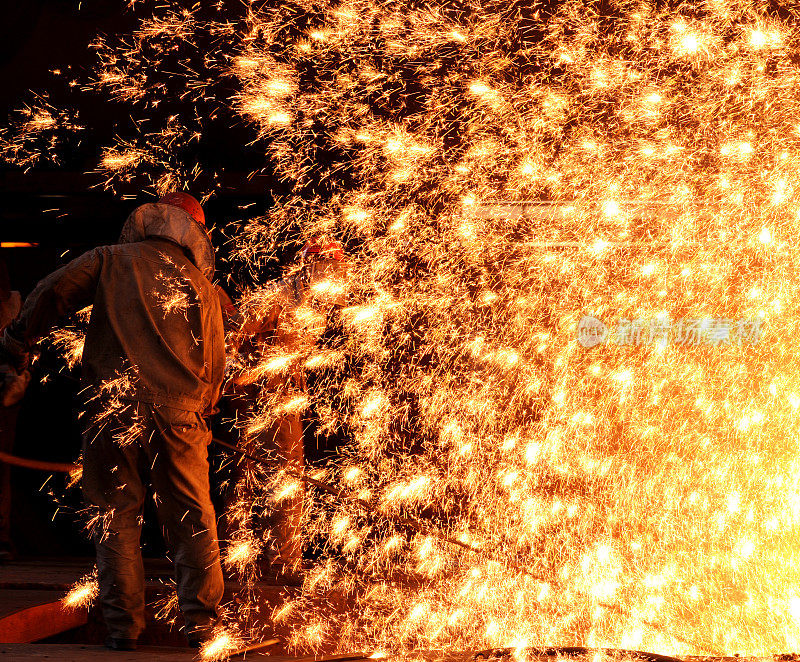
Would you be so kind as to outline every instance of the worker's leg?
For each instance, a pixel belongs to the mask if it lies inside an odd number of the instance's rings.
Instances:
[[[215,515],[210,495],[208,453],[207,447],[212,436],[200,414],[159,406],[152,406],[153,430],[149,451],[152,460],[151,477],[158,514],[165,540],[174,560],[179,604],[187,626],[187,631],[207,629],[216,619],[224,588],[217,536]]]
[[[271,531],[279,552],[279,562],[295,570],[302,560],[302,546],[301,523],[304,493],[303,485],[294,477],[288,477],[296,486],[295,490],[287,494],[275,505],[275,509],[270,518]],[[299,413],[285,416],[266,429],[259,436],[259,449],[268,451],[268,455],[275,453],[278,458],[277,466],[291,470],[296,473],[302,473],[304,468],[304,452],[302,422]]]
[[[121,443],[121,433],[128,433],[135,428],[133,421],[136,414],[136,405],[131,406],[106,419],[101,430],[89,430],[84,438],[82,488],[84,497],[93,518],[93,537],[96,546],[100,605],[110,636],[119,639],[136,639],[144,627],[144,573],[140,547],[141,521],[145,490],[140,474],[143,458],[141,439],[126,435],[125,443]]]
[[[221,541],[229,541],[236,539],[238,530],[251,528],[247,525],[252,516],[251,508],[238,507],[243,503],[252,503],[252,491],[246,483],[245,478],[247,465],[244,459],[239,457],[233,457],[226,470],[230,472],[229,487],[224,493],[223,509],[218,524],[218,532]],[[229,418],[236,421],[243,419],[247,416],[251,406],[251,399],[243,394],[235,393],[222,401],[223,418]],[[233,438],[232,443],[240,443],[244,448],[244,442]]]

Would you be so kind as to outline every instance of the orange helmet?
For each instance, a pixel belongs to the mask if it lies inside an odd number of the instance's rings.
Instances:
[[[344,253],[341,243],[335,240],[327,241],[320,239],[312,239],[306,243],[301,251],[301,256],[304,261],[309,258],[332,259],[338,261],[344,260]]]
[[[184,192],[176,191],[167,194],[161,198],[158,202],[162,204],[166,204],[180,208],[187,212],[195,221],[201,225],[205,226],[205,218],[203,210],[198,200],[191,195]]]

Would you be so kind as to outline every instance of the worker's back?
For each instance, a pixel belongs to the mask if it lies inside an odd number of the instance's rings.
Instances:
[[[111,395],[201,412],[213,405],[217,398],[224,369],[224,336],[219,300],[209,278],[213,273],[213,250],[205,233],[183,210],[164,204],[145,204],[136,209],[125,223],[120,244],[95,249],[101,265],[83,356],[83,379],[88,384],[106,383]]]
[[[127,219],[118,244],[94,248],[40,281],[25,301],[20,315],[3,336],[5,351],[21,356],[63,316],[89,305],[93,306],[82,358],[84,385],[100,388],[94,395],[117,397],[202,413],[212,408],[218,397],[224,371],[224,333],[219,299],[210,280],[214,269],[214,251],[205,229],[185,211],[173,205],[156,203],[139,206]]]

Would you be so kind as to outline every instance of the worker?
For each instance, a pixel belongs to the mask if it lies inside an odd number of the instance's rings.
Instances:
[[[280,391],[290,400],[306,390],[302,359],[312,351],[326,327],[328,311],[342,303],[342,281],[346,273],[343,250],[339,242],[317,237],[305,244],[283,278],[271,284],[240,313],[239,349],[240,371],[228,383],[226,391],[235,418],[243,422],[265,411],[261,399],[269,399]],[[299,485],[297,490],[283,496],[278,502],[266,505],[267,515],[263,523],[267,529],[262,551],[264,564],[286,579],[296,578],[302,566],[302,547],[301,522],[304,496]],[[266,426],[245,426],[240,444],[244,449],[251,448],[276,459],[276,467],[302,473],[305,465],[302,418],[300,411],[288,410],[276,416]],[[234,502],[226,509],[234,521],[228,523],[229,531],[235,527],[248,528],[256,525],[253,506],[265,497],[253,494],[254,486],[240,479]],[[254,382],[247,367],[254,359],[256,363],[277,352],[292,356],[293,362],[287,374],[277,373]]]
[[[97,557],[100,607],[109,633],[106,645],[115,650],[133,650],[144,625],[144,572],[140,547],[141,519],[148,481],[165,541],[174,561],[178,603],[183,615],[188,643],[196,648],[209,638],[218,620],[223,588],[215,515],[210,496],[207,446],[212,436],[203,417],[212,411],[219,397],[224,370],[224,332],[219,298],[211,281],[214,271],[214,253],[200,203],[188,193],[174,192],[134,210],[124,224],[118,244],[92,249],[40,281],[25,301],[18,319],[5,331],[0,347],[17,370],[23,369],[35,344],[62,316],[93,305],[82,355],[82,382],[91,397],[87,405],[83,452],[82,491],[94,524],[92,528]]]

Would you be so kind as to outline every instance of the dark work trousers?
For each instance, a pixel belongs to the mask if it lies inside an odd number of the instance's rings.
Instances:
[[[214,509],[210,497],[208,453],[207,447],[212,435],[200,414],[147,403],[129,403],[106,417],[98,426],[91,425],[84,438],[83,473],[83,493],[88,506],[101,518],[94,528],[101,608],[110,636],[135,640],[144,627],[144,572],[140,546],[142,515],[147,483],[151,483],[157,514],[167,547],[174,560],[178,600],[188,630],[208,627],[216,617],[224,588],[219,553]],[[95,402],[88,413],[101,411],[102,405]]]
[[[274,458],[274,470],[286,468],[302,474],[305,464],[302,420],[300,414],[285,414],[254,435],[241,437],[240,445],[256,455]],[[302,560],[303,543],[301,530],[304,496],[304,488],[276,504],[263,522],[279,556],[267,559],[284,566],[288,569],[295,569]],[[229,399],[229,405],[237,419],[246,419],[256,406],[257,394],[253,389],[245,389]],[[244,458],[236,471],[236,480],[241,481],[245,467],[251,464],[251,460]],[[246,490],[241,483],[237,494],[229,497],[229,507],[236,499],[246,498]],[[233,535],[235,524],[228,522],[228,537]]]
[[[279,467],[293,470],[302,474],[304,467],[304,454],[302,420],[300,414],[287,414],[259,433],[255,441],[259,450],[277,454]],[[271,534],[277,545],[281,562],[289,568],[294,568],[301,562],[303,543],[300,529],[301,525],[303,502],[303,490],[283,500],[270,519]]]

